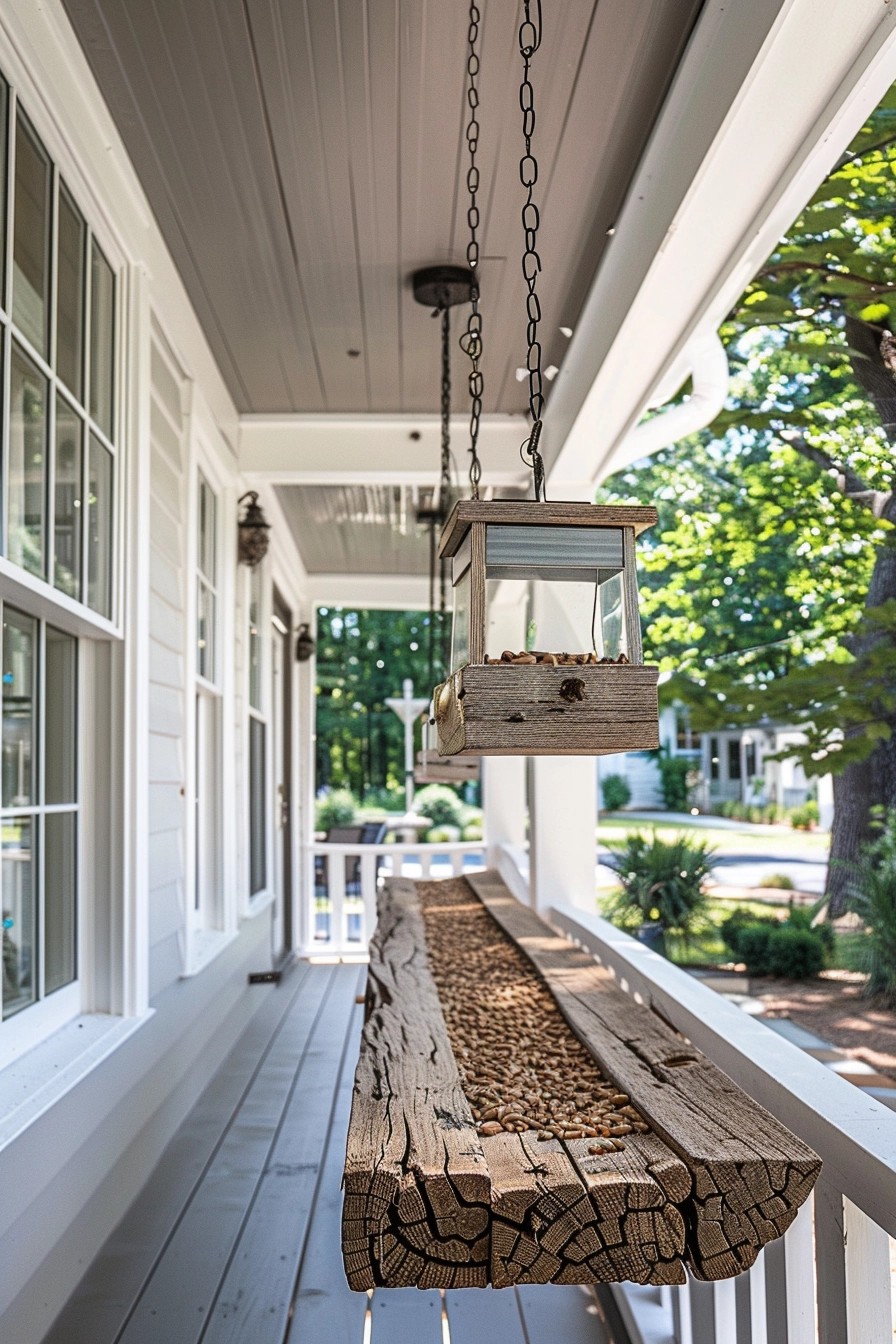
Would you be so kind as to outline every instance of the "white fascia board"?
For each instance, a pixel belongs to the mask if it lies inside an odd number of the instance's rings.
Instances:
[[[603,478],[614,469],[614,456],[696,331],[718,326],[896,76],[896,5],[878,0],[752,0],[747,4],[708,0],[628,195],[548,402],[543,443],[551,482]]]
[[[434,414],[417,415],[244,415],[240,422],[240,470],[248,481],[296,485],[371,484],[431,485],[438,480],[440,455],[440,421]],[[483,416],[478,447],[483,469],[482,486],[510,487],[525,484],[528,473],[520,458],[519,449],[529,433],[524,416]],[[452,454],[461,485],[465,485],[469,466],[469,419],[461,416],[451,418]]]
[[[186,374],[199,385],[220,430],[234,451],[238,440],[238,414],[198,319],[86,57],[59,0],[5,0],[0,9],[0,68],[16,89],[27,112],[115,266],[129,262],[147,270],[150,307],[159,314],[165,333],[176,333],[176,354]],[[97,42],[105,40],[104,31],[97,31]]]
[[[426,576],[379,574],[312,574],[308,576],[306,591],[309,603],[313,606],[344,606],[364,609],[427,610],[429,606],[429,582]]]

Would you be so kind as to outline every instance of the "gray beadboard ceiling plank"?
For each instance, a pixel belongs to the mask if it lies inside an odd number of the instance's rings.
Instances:
[[[405,369],[403,411],[414,413],[438,405],[440,388],[440,343],[438,327],[428,309],[415,302],[408,277],[417,268],[444,263],[464,264],[465,245],[450,248],[457,208],[456,189],[457,143],[463,121],[466,44],[466,7],[462,16],[442,0],[423,0],[417,5],[404,4],[398,74],[401,102],[399,165],[401,188],[401,234],[404,265],[402,357]]]
[[[247,250],[247,264],[232,268],[225,253],[214,259],[219,305],[231,327],[241,325],[244,358],[250,362],[255,379],[263,380],[276,409],[290,410],[296,396],[317,386],[318,407],[324,409],[314,356],[311,325],[296,266],[288,219],[284,210],[268,124],[264,83],[256,77],[252,35],[241,5],[220,6],[213,0],[191,0],[191,5],[180,10],[184,31],[176,53],[179,82],[188,83],[192,69],[195,83],[191,104],[196,138],[191,156],[194,161],[207,155],[219,171],[200,198],[198,187],[204,177],[195,176],[197,214],[206,228],[213,228],[220,210],[234,231],[236,246]],[[287,339],[292,355],[287,362],[279,356]],[[167,12],[173,7],[163,0]]]
[[[254,91],[245,30],[240,32],[206,0],[194,0],[189,10],[152,0],[140,10],[140,34],[132,30],[149,88],[160,87],[169,135],[160,144],[166,178],[177,205],[182,234],[196,246],[222,219],[227,221],[228,236],[235,241],[251,238],[254,251],[252,276],[243,268],[223,267],[214,255],[205,257],[205,268],[220,323],[231,330],[237,312],[241,317],[243,341],[278,316],[277,262],[270,237],[278,222],[270,197],[263,194],[264,176],[253,171],[259,149],[263,149],[262,122]],[[264,376],[268,396],[277,403],[285,400],[277,369],[262,368],[241,348],[240,363],[249,384]],[[236,66],[250,75],[236,81],[231,73]]]
[[[371,394],[370,408],[383,409],[386,397],[396,406],[403,407],[402,312],[405,299],[399,209],[398,147],[400,132],[399,84],[395,77],[400,39],[400,0],[381,0],[372,15],[369,5],[358,5],[356,0],[341,0],[340,19],[344,48],[343,67],[355,74],[346,81],[347,116],[355,131],[349,146],[357,230],[357,262],[362,284],[363,329],[361,350]]]
[[[345,350],[357,347],[361,337],[360,307],[354,254],[350,191],[347,172],[349,129],[344,112],[339,29],[333,2],[300,5],[289,0],[248,0],[260,71],[270,112],[274,154],[280,166],[284,200],[295,239],[303,287],[314,315],[314,338],[322,352],[320,357],[326,409],[360,413],[367,409],[364,380]]]

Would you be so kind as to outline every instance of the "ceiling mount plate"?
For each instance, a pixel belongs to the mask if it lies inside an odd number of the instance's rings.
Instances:
[[[450,265],[441,265],[421,269],[414,272],[411,277],[414,297],[417,302],[432,309],[438,309],[471,302],[474,283],[473,271],[466,267]]]

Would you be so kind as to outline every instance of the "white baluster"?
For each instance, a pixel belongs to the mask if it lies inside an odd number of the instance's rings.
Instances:
[[[375,929],[377,917],[376,910],[376,894],[378,854],[364,852],[361,856],[360,876],[361,880],[361,891],[364,910],[362,935],[362,944],[368,943]]]
[[[785,1260],[787,1339],[789,1344],[816,1344],[816,1319],[813,1221],[814,1199],[811,1195],[784,1236]],[[861,1344],[871,1344],[868,1340]]]
[[[844,1198],[844,1223],[847,1335],[848,1344],[892,1344],[893,1333],[891,1284],[889,1254],[889,1238],[883,1230],[848,1199]]]
[[[345,946],[346,938],[344,904],[345,894],[345,878],[346,856],[342,851],[328,855],[328,884],[330,900],[330,946],[340,950]]]

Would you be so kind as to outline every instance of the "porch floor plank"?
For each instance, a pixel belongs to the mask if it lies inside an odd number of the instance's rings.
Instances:
[[[292,1091],[232,1259],[219,1290],[203,1344],[255,1344],[264,1329],[283,1336],[288,1328],[292,1301],[322,1167],[337,1094],[339,1077],[347,1052],[350,1025],[355,1013],[355,998],[364,981],[357,966],[337,966],[326,1008],[316,1021]],[[282,1248],[280,1254],[271,1256],[271,1245]]]
[[[103,1248],[43,1344],[293,1344],[314,1338],[330,1344],[362,1344],[369,1304],[371,1344],[443,1344],[442,1306],[454,1344],[557,1344],[605,1344],[607,1337],[588,1294],[574,1288],[432,1291],[376,1289],[372,1297],[348,1290],[340,1256],[341,1179],[353,1079],[363,1012],[356,1001],[365,973],[356,966],[303,965],[290,971],[279,989],[271,993],[167,1149],[143,1191]]]
[[[105,1344],[116,1339],[134,1308],[159,1259],[196,1192],[242,1100],[261,1068],[283,1021],[293,1008],[311,969],[305,962],[293,968],[282,992],[271,992],[166,1148],[151,1177],[80,1282],[78,1288],[45,1338],[44,1344]]]
[[[178,1329],[184,1344],[190,1344],[201,1337],[245,1224],[297,1078],[296,1060],[300,1074],[311,1035],[329,1001],[334,978],[332,969],[326,978],[312,977],[280,1031],[264,1065],[234,1119],[191,1204],[185,1212],[121,1337],[121,1344],[159,1344],[159,1340],[175,1338]],[[195,1322],[195,1334],[190,1333],[188,1322]]]
[[[442,1344],[442,1298],[437,1290],[403,1289],[375,1289],[372,1300],[371,1344]]]

